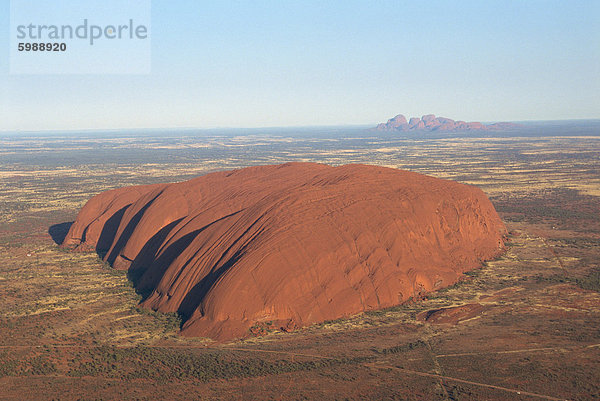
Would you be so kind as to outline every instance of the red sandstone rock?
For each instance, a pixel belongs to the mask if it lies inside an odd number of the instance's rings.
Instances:
[[[428,123],[435,121],[435,115],[431,114],[426,115],[422,116],[421,120],[425,123],[427,124]]]
[[[487,308],[479,303],[473,303],[464,305],[425,311],[420,313],[416,316],[417,320],[426,321],[429,323],[438,324],[453,324],[455,325],[463,321],[477,317]]]
[[[409,123],[409,128],[412,129],[414,128],[421,123],[422,125],[422,120],[416,117],[411,117]]]
[[[409,127],[406,118],[401,114],[400,114],[390,119],[389,119],[387,123],[383,123],[378,125],[377,128],[380,129],[384,129],[387,127],[390,129],[402,130],[406,130],[410,128]]]
[[[247,336],[250,328],[262,322],[289,329],[370,310],[392,306],[456,282],[463,272],[479,266],[481,261],[495,257],[502,251],[505,228],[485,194],[475,187],[400,170],[367,165],[348,165],[337,167],[308,163],[294,163],[275,166],[264,166],[214,173],[180,183],[130,187],[104,192],[92,198],[82,209],[67,235],[64,246],[84,250],[95,249],[117,268],[128,269],[138,289],[149,294],[142,305],[163,312],[177,311],[187,317],[181,334],[226,339]]]
[[[406,119],[403,115],[399,115],[391,119],[386,123],[377,124],[376,130],[389,131],[416,131],[420,130],[449,132],[460,131],[474,131],[503,130],[512,129],[520,127],[518,124],[503,122],[486,125],[479,122],[473,122],[455,121],[451,119],[443,117],[436,117],[433,114],[425,115],[420,119],[413,116],[407,124]]]

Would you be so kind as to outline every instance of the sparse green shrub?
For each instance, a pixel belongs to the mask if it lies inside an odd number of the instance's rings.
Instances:
[[[26,372],[32,375],[46,375],[56,373],[57,369],[54,363],[45,356],[40,355],[26,361],[26,365],[30,365]]]
[[[365,357],[330,359],[322,359],[307,361],[298,361],[282,360],[270,361],[254,357],[245,357],[239,358],[232,354],[226,354],[218,352],[191,354],[187,351],[138,346],[131,348],[121,348],[106,346],[102,346],[91,349],[77,358],[77,362],[73,363],[68,375],[76,377],[87,376],[98,376],[119,377],[127,380],[143,378],[157,380],[181,380],[192,379],[202,381],[240,377],[252,377],[290,372],[315,370],[338,365],[363,363],[371,358]]]
[[[428,346],[425,342],[421,340],[416,341],[388,348],[372,348],[372,351],[378,354],[383,355],[393,354],[400,353],[419,348]]]
[[[582,288],[588,290],[596,291],[600,291],[600,269],[595,269],[590,272],[586,277],[581,278],[577,278],[576,281],[577,285]]]
[[[0,353],[0,377],[15,375],[17,370],[17,362],[8,356],[9,355],[6,352]]]

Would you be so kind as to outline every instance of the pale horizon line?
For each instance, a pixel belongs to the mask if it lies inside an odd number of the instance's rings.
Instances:
[[[381,122],[358,124],[320,124],[298,125],[276,125],[254,126],[174,126],[152,127],[137,127],[95,128],[64,128],[36,129],[0,130],[0,134],[15,133],[39,133],[80,132],[96,132],[119,131],[163,130],[219,130],[270,129],[306,129],[329,128],[365,128],[374,127]],[[561,122],[590,121],[600,121],[600,117],[584,118],[547,119],[509,120],[501,120],[479,121],[483,124],[491,124],[500,122],[521,123],[529,124],[534,123]]]

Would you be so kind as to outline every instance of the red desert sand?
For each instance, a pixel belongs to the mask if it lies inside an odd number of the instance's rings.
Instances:
[[[338,167],[311,163],[289,163],[212,173],[185,182],[128,187],[103,192],[86,203],[71,228],[62,246],[81,251],[96,251],[117,269],[128,269],[138,291],[148,295],[141,305],[163,312],[179,312],[186,319],[181,334],[225,340],[249,335],[251,326],[266,322],[279,327],[298,327],[376,309],[393,306],[456,282],[461,274],[500,254],[503,249],[504,226],[486,195],[476,187],[396,169],[365,165],[346,165]]]

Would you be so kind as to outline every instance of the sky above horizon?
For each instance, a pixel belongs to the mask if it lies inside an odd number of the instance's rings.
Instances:
[[[15,75],[8,72],[10,1],[0,0],[0,50],[6,57],[0,57],[0,131],[195,127],[200,128],[375,124],[400,113],[410,117],[431,114],[467,121],[511,121],[600,118],[600,1],[405,1],[192,1],[152,0],[151,51],[151,73],[143,75],[79,74],[51,75]]]

